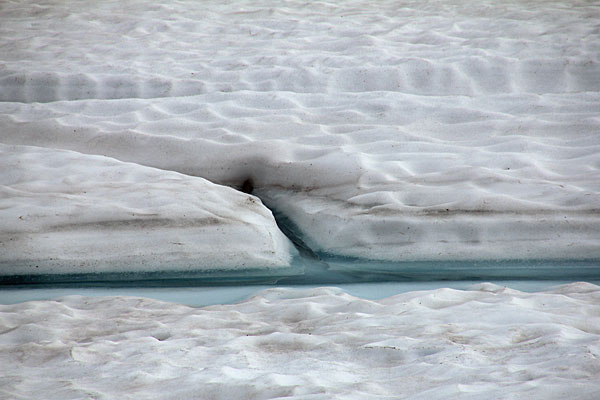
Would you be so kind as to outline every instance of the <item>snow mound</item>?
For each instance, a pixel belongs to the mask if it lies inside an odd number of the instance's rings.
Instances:
[[[101,156],[85,155],[69,151],[23,146],[0,145],[0,218],[2,225],[0,236],[0,270],[2,275],[23,275],[34,274],[175,271],[285,267],[289,265],[294,249],[290,242],[278,229],[271,213],[256,197],[194,177],[123,162]]]

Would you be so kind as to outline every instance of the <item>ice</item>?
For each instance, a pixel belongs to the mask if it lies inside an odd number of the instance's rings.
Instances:
[[[0,381],[0,394],[5,398],[29,398],[60,399],[70,398],[253,399],[279,398],[302,399],[390,399],[494,398],[595,399],[600,391],[600,321],[598,310],[600,287],[588,283],[573,283],[542,292],[527,293],[492,284],[481,284],[467,290],[441,289],[409,292],[380,300],[358,299],[336,288],[268,289],[239,304],[195,308],[138,297],[92,297],[70,296],[51,301],[39,301],[0,306],[0,365],[7,366]]]

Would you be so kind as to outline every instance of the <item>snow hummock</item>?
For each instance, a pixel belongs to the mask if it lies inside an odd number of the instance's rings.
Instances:
[[[167,269],[179,271],[262,268],[289,265],[294,249],[290,242],[278,229],[271,213],[256,197],[195,177],[119,161],[107,157],[86,155],[70,151],[24,146],[0,145],[0,168],[3,172],[0,205],[0,220],[2,220],[0,266],[3,275],[159,271]]]
[[[294,222],[307,245],[317,253],[382,261],[600,259],[600,36],[597,3],[583,1],[411,2],[350,0],[331,3],[321,2],[250,0],[234,4],[212,1],[149,2],[141,0],[83,0],[74,5],[55,0],[44,1],[6,2],[1,8],[0,143],[77,151],[83,166],[86,154],[123,160],[122,170],[133,178],[140,176],[141,166],[153,167],[156,179],[180,194],[181,181],[201,182],[207,196],[223,196],[223,204],[231,204],[231,192],[200,180],[173,175],[173,171],[237,188],[250,178],[261,201]],[[191,254],[204,248],[207,264],[240,267],[248,248],[258,244],[267,265],[285,265],[288,258],[278,228],[260,221],[259,226],[243,228],[263,232],[253,240],[233,228],[219,237],[214,229],[197,240]],[[127,238],[133,250],[112,253],[114,263],[124,265],[137,256],[151,257],[136,236]],[[98,240],[81,240],[62,253],[73,259],[93,253]],[[109,212],[88,215],[82,209],[72,224],[115,220]],[[162,225],[153,225],[152,235],[169,237],[184,211]],[[138,205],[128,202],[125,208],[143,208],[146,214],[161,214],[163,198]],[[105,205],[125,195],[102,180]],[[146,183],[131,180],[129,199],[144,198]],[[3,190],[10,204],[28,205],[18,192]],[[28,168],[41,169],[48,165],[43,157],[31,159]],[[183,253],[168,244],[162,249],[175,261]],[[0,171],[3,186],[20,167]],[[41,186],[57,181],[50,175],[39,175]],[[67,198],[72,187],[65,183],[57,197]],[[124,238],[121,226],[103,231]],[[90,170],[81,174],[101,174],[96,160]],[[17,222],[2,223],[3,236]],[[141,225],[146,217],[132,215],[134,225]],[[246,204],[237,209],[230,212],[246,215]],[[36,225],[42,239],[46,231]],[[271,235],[275,244],[265,244]]]
[[[270,399],[275,398],[320,400],[339,399],[482,399],[530,398],[541,399],[597,399],[600,392],[600,286],[576,282],[543,292],[525,293],[492,284],[481,284],[468,290],[439,289],[406,293],[376,301],[357,298],[334,288],[265,290],[243,303],[196,308],[143,298],[70,296],[51,301],[38,301],[0,306],[0,364],[4,367],[0,385],[0,395],[4,398],[42,398],[46,399],[87,398],[184,399]]]

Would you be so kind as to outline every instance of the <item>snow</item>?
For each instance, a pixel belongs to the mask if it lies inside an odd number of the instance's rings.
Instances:
[[[405,293],[378,301],[356,298],[336,288],[296,289],[269,289],[242,303],[196,308],[143,298],[70,296],[51,301],[39,301],[0,306],[0,365],[11,367],[3,370],[0,392],[4,398],[31,398],[58,399],[74,398],[169,399],[193,398],[214,399],[394,399],[491,398],[595,399],[600,392],[600,287],[576,282],[543,292],[526,293],[490,284],[481,284],[468,290],[440,289]]]
[[[505,279],[511,259],[531,266],[530,278],[545,270],[561,272],[550,279],[567,279],[579,262],[592,277],[600,256],[600,5],[594,1],[354,0],[310,3],[294,0],[191,1],[97,0],[8,0],[0,7],[0,275],[115,274],[223,273],[269,277],[292,274],[297,253],[276,224],[270,209],[292,221],[305,244],[326,260],[350,260],[357,269],[372,264],[386,273],[403,262],[412,267],[486,265]],[[483,282],[467,291],[445,288],[412,291],[381,299],[356,298],[338,288],[270,288],[238,304],[197,308],[140,297],[90,295],[24,302],[25,291],[2,289],[2,299],[14,293],[12,304],[0,306],[0,398],[239,399],[398,399],[478,398],[595,399],[600,398],[600,287],[580,281],[531,294]],[[251,195],[238,191],[250,180],[254,189]],[[343,275],[347,263],[329,263]],[[228,295],[249,294],[248,287]]]
[[[291,243],[278,229],[272,215],[257,198],[226,187],[213,184],[204,179],[105,158],[68,151],[24,146],[9,146],[0,144],[0,170],[4,171],[0,215],[2,221],[0,267],[2,274],[9,275],[164,271],[166,266],[175,271],[251,269],[289,265],[295,251]]]

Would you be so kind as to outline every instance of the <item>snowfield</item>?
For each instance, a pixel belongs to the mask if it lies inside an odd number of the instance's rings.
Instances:
[[[574,265],[584,265],[588,275],[600,279],[600,4],[596,1],[507,0],[346,0],[306,2],[297,0],[157,0],[8,0],[0,2],[0,281],[81,275],[92,280],[103,274],[153,274],[153,278],[181,273],[271,278],[326,270],[376,265],[384,276],[401,263],[426,268],[436,263],[501,268],[514,259],[532,267],[525,278],[576,280]],[[143,298],[74,296],[0,306],[0,399],[448,399],[600,399],[600,288],[589,282],[576,282],[531,294],[484,283],[467,290],[442,289],[410,292],[380,300],[359,299],[334,288],[271,288],[242,303],[198,308]],[[310,253],[316,266],[302,270],[294,261]],[[297,234],[295,247],[274,214]],[[557,276],[542,276],[547,261]]]

